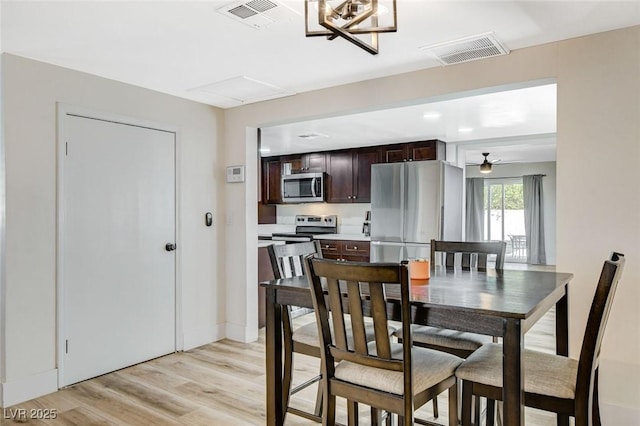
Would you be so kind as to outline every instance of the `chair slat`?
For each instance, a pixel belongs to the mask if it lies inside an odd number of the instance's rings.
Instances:
[[[349,350],[343,313],[342,298],[339,283],[337,279],[331,278],[327,280],[327,285],[329,304],[329,310],[330,310],[334,328],[334,345],[343,350]]]
[[[446,253],[446,261],[445,265],[447,269],[450,269],[454,267],[455,265],[455,253]]]
[[[368,354],[366,334],[363,313],[361,296],[359,288],[359,283],[355,281],[347,281],[347,287],[349,310],[351,318],[352,336],[354,343],[354,349],[356,353],[364,355]]]
[[[478,253],[477,256],[477,269],[481,271],[486,271],[487,267],[487,257],[488,257],[486,253]]]
[[[369,285],[372,317],[374,322],[375,338],[377,354],[378,357],[386,359],[391,359],[391,352],[386,309],[386,302],[384,294],[383,284],[379,282],[371,282]]]

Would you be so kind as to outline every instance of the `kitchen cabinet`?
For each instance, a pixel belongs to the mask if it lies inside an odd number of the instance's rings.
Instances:
[[[328,177],[327,202],[332,203],[368,203],[371,199],[371,165],[379,162],[379,152],[377,147],[338,151],[332,151],[327,154],[327,167]]]
[[[367,241],[339,240],[320,240],[323,258],[329,259],[345,261],[366,262],[370,262],[370,243]]]
[[[291,172],[295,173],[314,172],[326,172],[326,153],[321,152],[319,153],[311,153],[299,155],[291,155],[280,157],[283,164],[289,163],[291,168]]]
[[[265,204],[277,204],[282,202],[281,188],[282,164],[279,157],[269,157],[263,158],[262,167],[262,202]]]
[[[336,260],[347,261],[369,262],[370,258],[370,243],[367,241],[339,240],[319,240],[322,250],[323,258]]]
[[[445,143],[438,140],[428,140],[423,141],[381,146],[381,161],[387,163],[406,161],[433,160],[446,160],[446,154]]]

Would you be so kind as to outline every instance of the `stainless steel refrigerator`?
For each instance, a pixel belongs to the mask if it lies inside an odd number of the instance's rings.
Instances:
[[[461,168],[439,161],[412,161],[400,163],[378,164],[372,165],[371,174],[371,262],[396,262],[405,260],[430,257],[430,239],[462,241],[462,222],[463,172]]]

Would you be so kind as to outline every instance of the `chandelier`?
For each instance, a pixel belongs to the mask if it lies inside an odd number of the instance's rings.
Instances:
[[[324,36],[329,40],[341,37],[372,54],[378,54],[378,33],[397,32],[396,0],[305,0],[305,33],[307,37]]]

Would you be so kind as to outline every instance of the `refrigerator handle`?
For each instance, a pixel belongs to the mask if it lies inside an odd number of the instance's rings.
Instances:
[[[407,190],[407,175],[408,171],[405,163],[401,163],[400,185],[401,189],[402,189],[400,197],[400,203],[402,210],[400,215],[402,240],[406,242],[405,227],[405,217],[407,213],[407,203],[408,197],[406,197]]]
[[[440,228],[438,232],[439,232],[440,238],[442,240],[444,240],[444,205],[441,206],[440,219]]]

